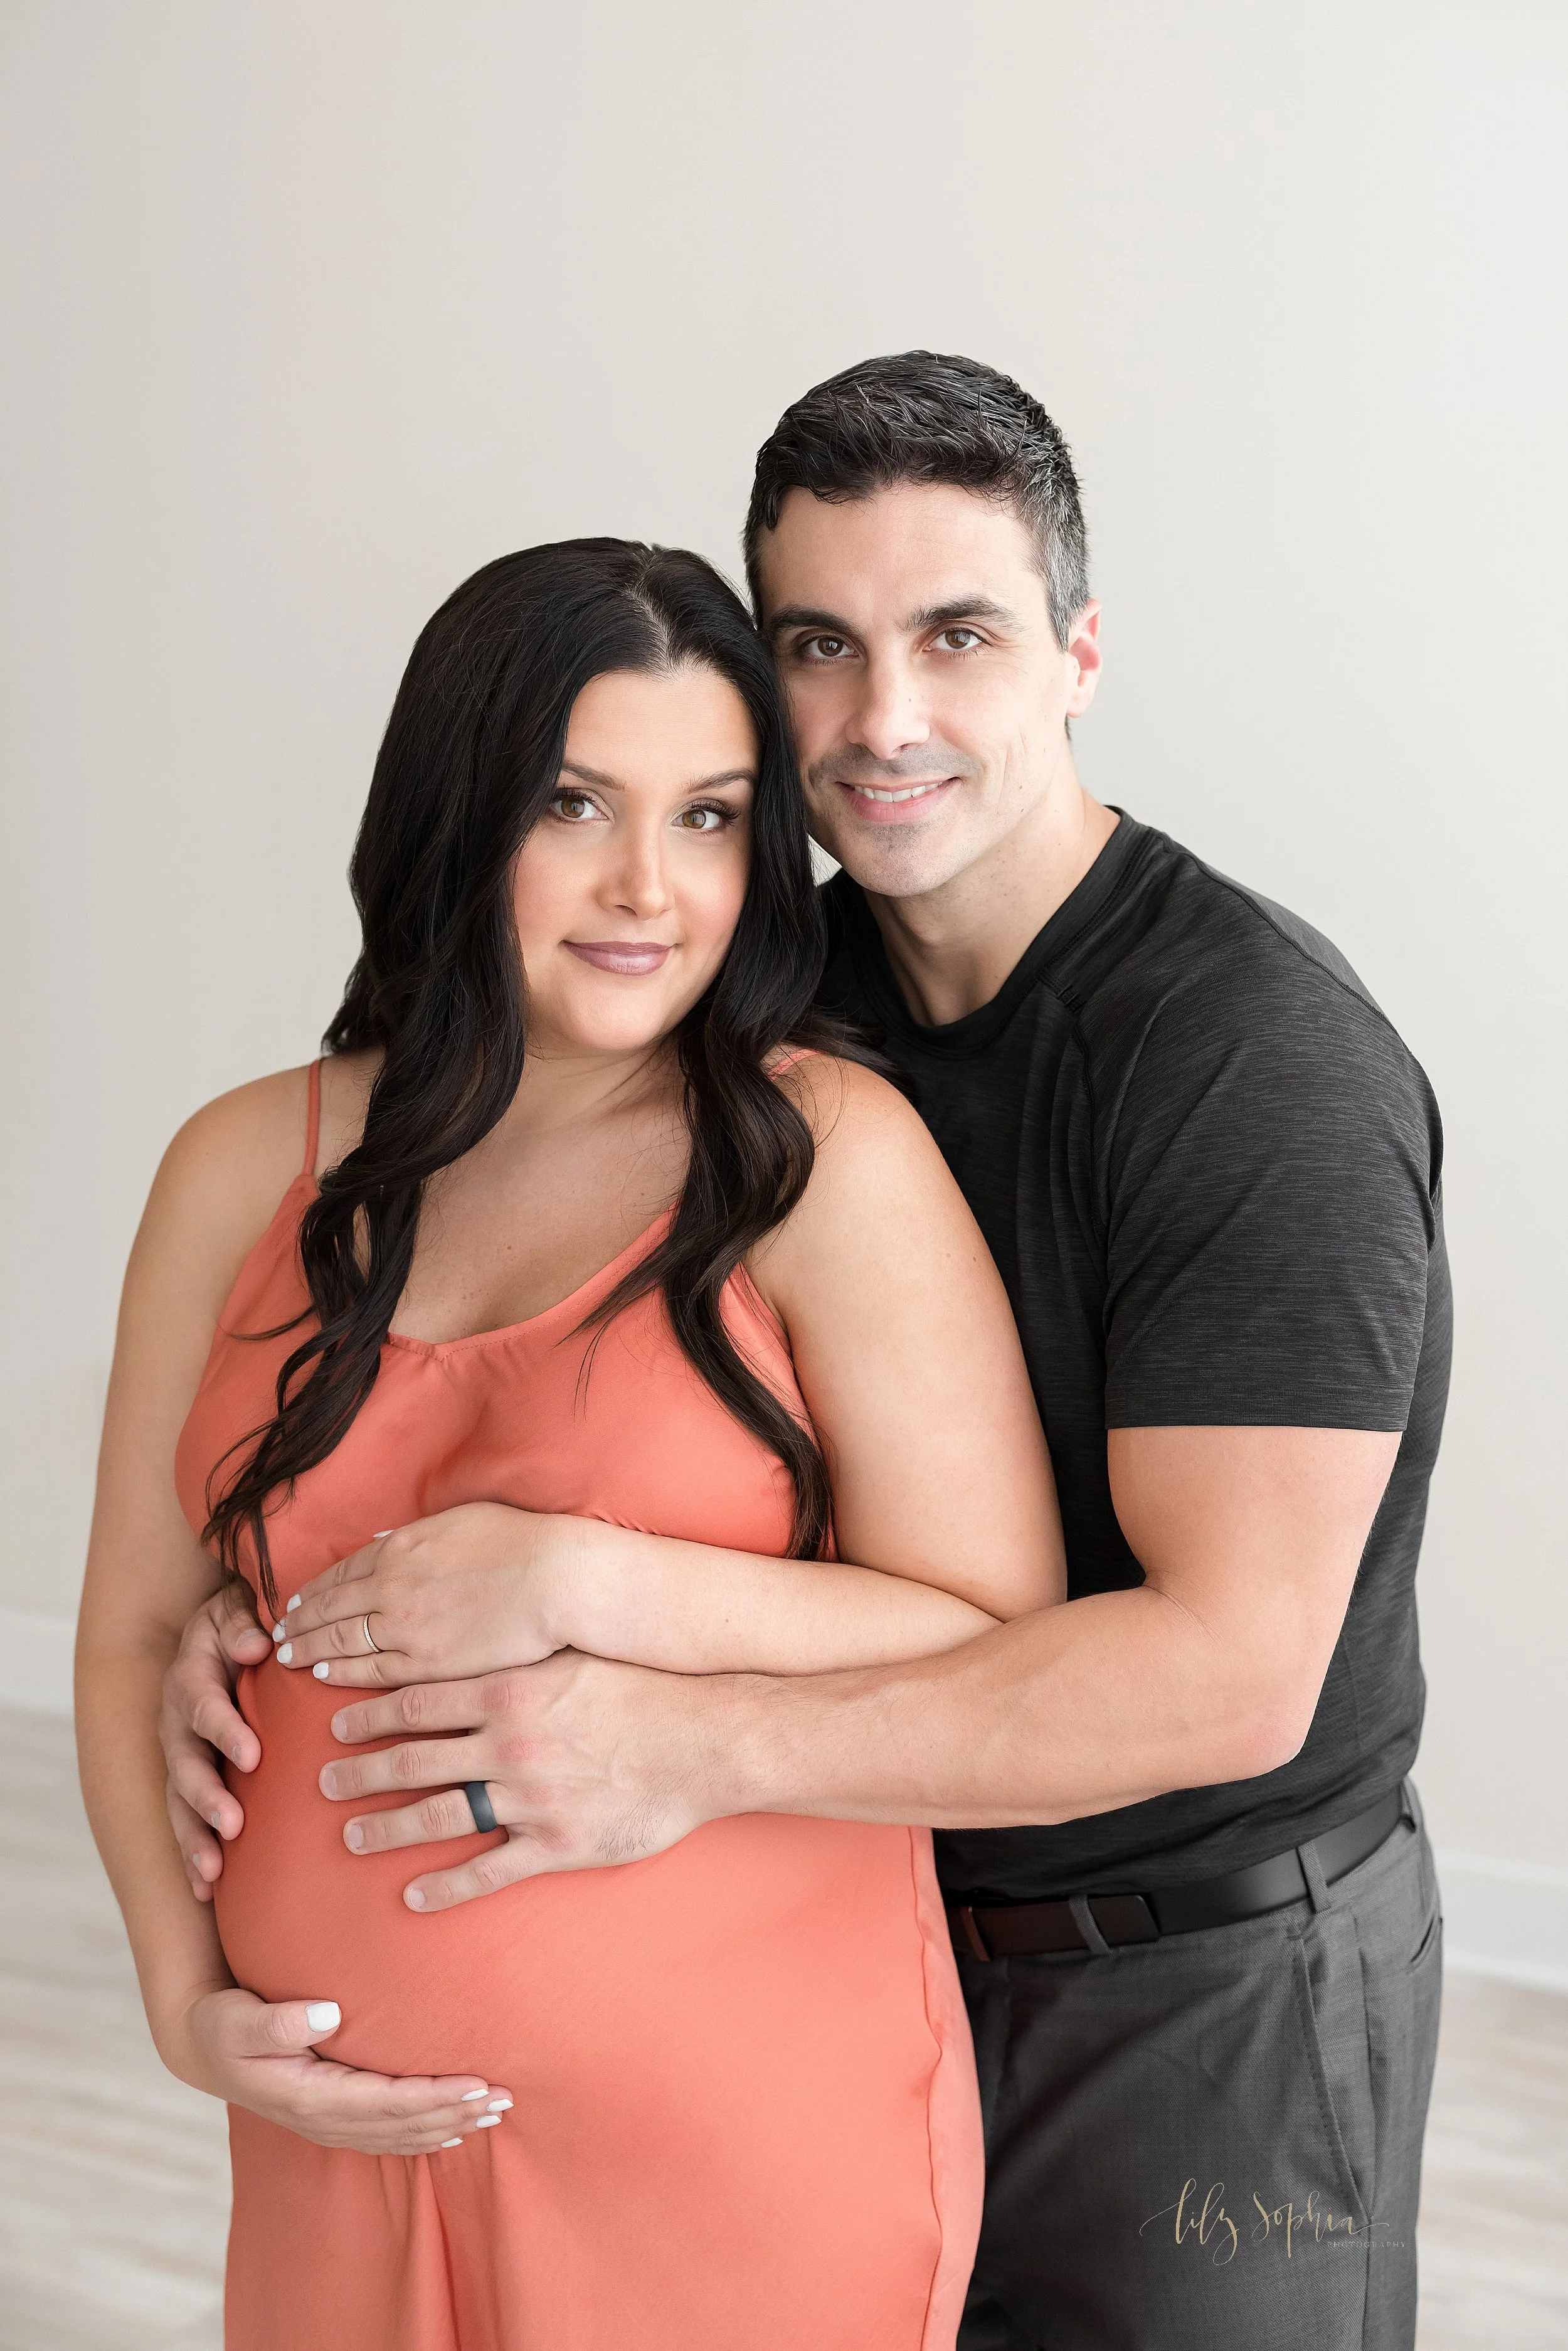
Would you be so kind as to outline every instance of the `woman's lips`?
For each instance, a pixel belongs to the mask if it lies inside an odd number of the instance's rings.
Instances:
[[[669,946],[648,942],[613,941],[576,942],[562,942],[572,955],[600,969],[625,976],[645,976],[658,969],[672,951]]]

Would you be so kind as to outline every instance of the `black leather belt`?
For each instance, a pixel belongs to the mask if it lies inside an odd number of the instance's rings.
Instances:
[[[1112,1948],[1246,1920],[1306,1898],[1309,1889],[1301,1856],[1306,1847],[1286,1851],[1252,1866],[1202,1882],[1144,1892],[1103,1893],[1030,1903],[978,1906],[948,1900],[947,1911],[954,1945],[959,1954],[987,1960],[1096,1949],[1079,1915],[1082,1913]],[[1364,1861],[1381,1845],[1407,1811],[1401,1787],[1354,1819],[1312,1841],[1325,1882],[1332,1884]]]

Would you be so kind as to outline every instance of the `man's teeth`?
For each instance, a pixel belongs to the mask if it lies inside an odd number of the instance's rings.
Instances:
[[[857,783],[852,788],[856,793],[880,802],[895,803],[917,799],[941,788],[941,781],[933,781],[897,790],[879,789]]]

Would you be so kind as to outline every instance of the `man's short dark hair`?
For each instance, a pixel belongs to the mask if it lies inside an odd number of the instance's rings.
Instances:
[[[1007,375],[967,358],[916,350],[862,361],[810,391],[788,409],[758,453],[743,545],[753,607],[761,617],[757,554],[761,533],[776,527],[785,496],[799,487],[830,502],[857,499],[902,482],[953,484],[1009,506],[1035,538],[1055,635],[1063,648],[1089,596],[1086,536],[1076,475],[1064,437],[1043,408]]]

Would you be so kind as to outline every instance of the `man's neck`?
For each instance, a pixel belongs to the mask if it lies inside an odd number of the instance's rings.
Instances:
[[[992,1000],[1039,932],[1082,881],[1116,828],[1117,815],[1093,799],[1071,775],[1063,789],[1051,791],[983,857],[935,892],[902,900],[865,893],[898,985],[915,1018],[927,1026],[948,1025]]]

